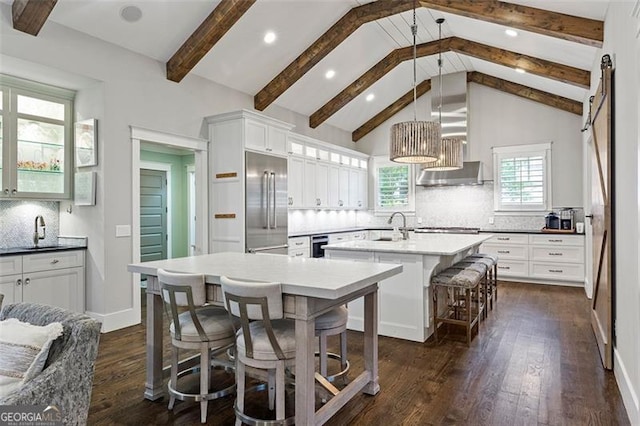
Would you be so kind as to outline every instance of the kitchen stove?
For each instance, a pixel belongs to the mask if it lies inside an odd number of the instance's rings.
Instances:
[[[416,233],[445,233],[468,234],[478,234],[481,228],[461,227],[422,227],[420,228],[415,228],[414,231]]]

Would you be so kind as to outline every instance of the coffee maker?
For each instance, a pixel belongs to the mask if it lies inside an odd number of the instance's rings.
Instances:
[[[569,208],[561,210],[560,215],[560,229],[565,230],[573,230],[574,228],[574,210]]]

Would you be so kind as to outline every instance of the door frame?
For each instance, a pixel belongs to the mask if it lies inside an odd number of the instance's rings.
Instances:
[[[172,223],[171,208],[170,208],[172,199],[171,188],[171,178],[172,166],[171,164],[149,161],[140,161],[140,169],[144,169],[158,171],[163,171],[165,172],[167,192],[167,198],[166,202],[167,204],[166,221],[167,247],[167,259],[172,259],[172,233],[170,224]]]
[[[191,174],[194,173],[194,192],[197,192],[197,185],[195,182],[195,165],[187,165],[186,170],[187,194],[187,226],[188,231],[187,244],[188,244],[187,251],[192,256],[192,252],[195,248],[195,240],[190,239],[193,233],[195,239],[197,234],[196,225],[194,220],[192,220],[195,215],[196,217],[195,206],[192,210],[192,205],[197,199],[197,197],[192,196],[191,179]]]
[[[208,192],[208,152],[209,140],[173,134],[134,126],[130,126],[130,134],[132,154],[132,263],[140,263],[140,170],[141,166],[140,151],[141,141],[194,151],[195,159],[195,172],[196,181],[205,183],[197,188],[196,215],[204,220],[196,220],[196,254],[205,254],[209,252],[208,227],[208,207],[209,203]],[[134,316],[140,323],[141,309],[140,274],[133,272],[131,284]]]

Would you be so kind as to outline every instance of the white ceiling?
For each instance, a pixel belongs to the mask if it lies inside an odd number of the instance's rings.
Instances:
[[[191,73],[244,92],[253,96],[351,8],[368,1],[364,0],[258,0],[198,64]],[[49,20],[163,62],[167,61],[216,6],[220,2],[207,0],[94,0],[90,1],[58,0]],[[408,12],[367,24],[361,27],[276,100],[276,104],[305,115],[313,113],[394,49],[412,45],[410,29],[413,14]],[[520,30],[517,38],[507,37],[502,26],[455,15],[419,8],[417,12],[418,30],[418,44],[438,39],[437,17],[444,17],[443,37],[455,36],[583,69],[590,70],[598,52],[596,48]],[[412,88],[413,73],[410,61],[400,65],[325,122],[351,132]],[[444,54],[443,74],[460,71],[476,71],[580,101],[587,95],[586,90],[538,76],[518,73],[506,67],[451,52]],[[542,0],[510,0],[510,2],[604,21],[608,0],[578,0],[564,1]],[[418,59],[417,81],[421,81],[438,74],[437,60],[434,56]],[[142,9],[142,19],[134,24],[120,19],[119,11],[130,4]],[[277,33],[277,41],[268,46],[261,40],[268,29]],[[331,81],[324,78],[327,69],[335,69],[336,75]],[[375,99],[368,103],[364,98],[367,93],[375,93]]]

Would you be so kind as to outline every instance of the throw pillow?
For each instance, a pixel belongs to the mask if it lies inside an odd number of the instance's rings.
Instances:
[[[43,326],[38,326],[23,322],[15,318],[11,318],[0,322],[0,397],[7,396],[40,373],[46,361],[51,344],[63,331],[62,323],[56,322]]]

